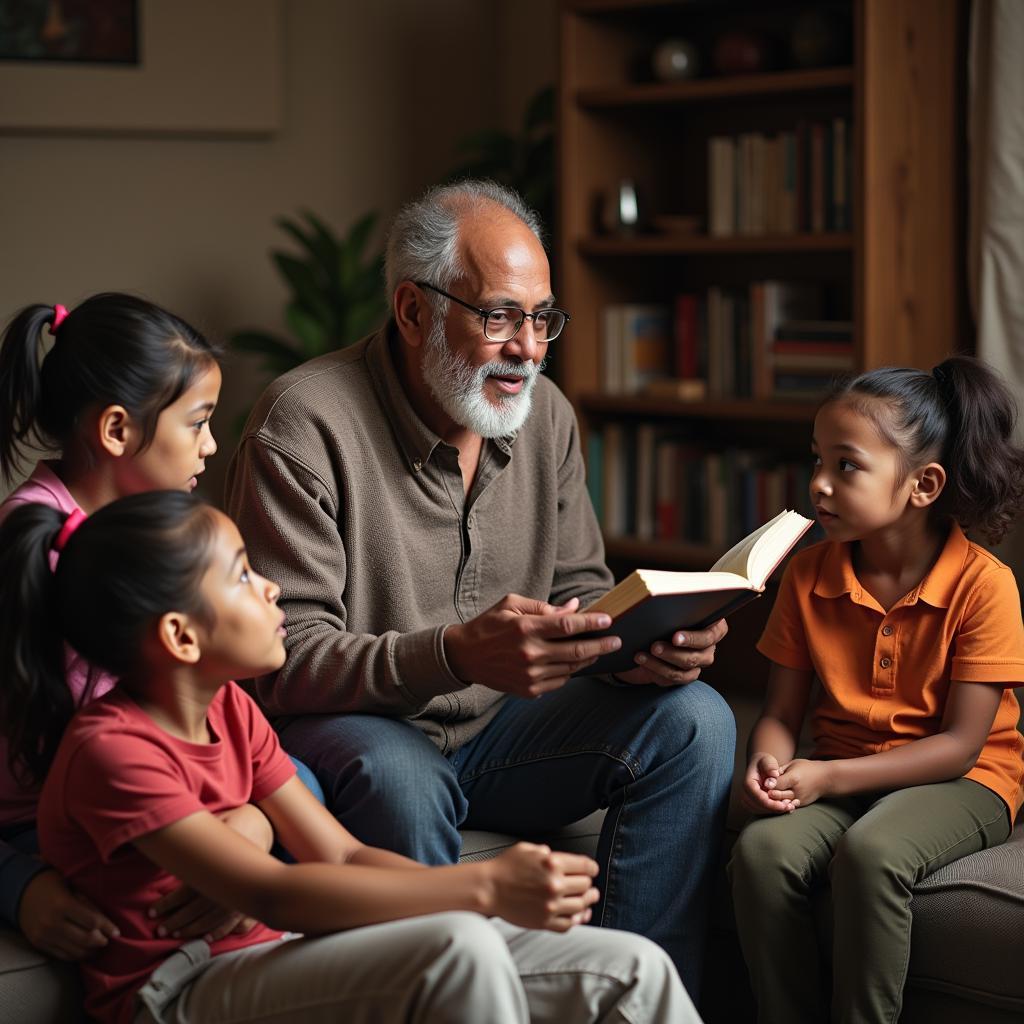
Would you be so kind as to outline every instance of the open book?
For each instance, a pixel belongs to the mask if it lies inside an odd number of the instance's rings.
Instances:
[[[622,646],[576,674],[587,675],[625,671],[635,667],[634,656],[659,640],[669,641],[675,630],[703,628],[733,612],[762,594],[766,581],[811,525],[813,521],[787,509],[736,544],[706,572],[687,572],[636,570],[585,610],[609,614],[613,621],[609,628],[585,636],[617,635],[622,638]]]

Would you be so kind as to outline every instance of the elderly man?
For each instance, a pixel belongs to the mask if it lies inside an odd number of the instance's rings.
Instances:
[[[717,850],[732,768],[734,724],[723,699],[698,679],[726,625],[685,633],[636,656],[637,668],[614,679],[573,675],[620,641],[579,637],[608,623],[582,609],[612,586],[598,527],[588,498],[573,409],[541,371],[569,316],[555,306],[538,220],[515,193],[488,182],[465,182],[432,190],[397,215],[386,251],[391,318],[381,331],[347,349],[316,359],[274,382],[254,409],[230,469],[228,501],[259,571],[280,582],[288,632],[288,661],[275,677],[258,680],[257,695],[277,722],[284,748],[310,765],[324,787],[328,806],[359,838],[432,864],[455,862],[460,852],[459,826],[536,835],[608,807],[598,849],[602,895],[594,922],[649,935],[669,952],[691,994],[699,981],[710,873]]]

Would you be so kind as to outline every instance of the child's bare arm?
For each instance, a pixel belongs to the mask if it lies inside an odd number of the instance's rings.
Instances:
[[[795,750],[807,706],[813,675],[811,671],[793,669],[772,663],[764,709],[751,734],[748,744],[748,764],[742,792],[743,801],[748,810],[758,813],[787,811],[793,809],[785,800],[771,800],[771,791],[779,774],[780,766],[791,759]]]
[[[991,684],[952,682],[940,731],[934,735],[922,738],[887,751],[862,757],[816,762],[799,759],[785,766],[772,795],[772,799],[787,799],[804,805],[822,797],[901,788],[950,780],[962,777],[973,767],[989,735],[1004,687]]]
[[[211,814],[201,812],[135,840],[135,845],[144,855],[197,890],[215,897],[276,928],[318,933],[449,910],[465,909],[504,917],[516,924],[562,931],[586,920],[598,894],[592,883],[598,867],[589,857],[550,852],[547,848],[522,843],[490,862],[428,869],[383,851],[374,851],[350,838],[336,847],[326,826],[319,837],[313,835],[302,853],[308,855],[319,845],[335,861],[284,865],[239,836]],[[280,824],[291,815],[293,802],[287,794],[283,801],[261,801],[283,840]],[[324,809],[310,796],[319,812]]]

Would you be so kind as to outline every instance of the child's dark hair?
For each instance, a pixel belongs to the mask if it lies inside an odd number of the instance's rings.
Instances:
[[[143,447],[151,441],[160,412],[175,401],[221,353],[205,337],[180,318],[143,299],[120,293],[102,293],[87,299],[58,322],[53,346],[40,361],[44,328],[55,323],[56,307],[36,304],[23,309],[10,323],[0,349],[0,474],[9,481],[15,474],[25,447],[65,450],[70,444],[83,412],[93,406],[121,405],[142,425]]]
[[[0,676],[0,731],[7,740],[9,769],[23,785],[42,782],[75,706],[65,676],[65,642],[87,660],[117,676],[130,676],[139,669],[139,656],[147,628],[167,611],[176,610],[208,617],[198,588],[209,561],[215,526],[213,511],[194,497],[181,491],[156,491],[118,499],[90,516],[70,535],[51,572],[50,556],[67,515],[49,505],[29,504],[14,509],[0,527]]]
[[[934,460],[942,465],[947,475],[946,487],[932,508],[937,516],[951,517],[967,529],[973,528],[997,544],[1024,506],[1024,450],[1012,440],[1018,407],[1006,385],[992,369],[978,359],[960,355],[945,360],[930,372],[912,368],[886,367],[870,371],[838,384],[826,401],[847,400],[871,419],[882,436],[899,452],[902,480],[915,467]]]

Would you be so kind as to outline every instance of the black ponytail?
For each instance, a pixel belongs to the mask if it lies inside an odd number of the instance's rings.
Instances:
[[[9,481],[17,471],[26,447],[63,450],[70,445],[84,411],[93,406],[123,405],[143,427],[143,446],[151,440],[159,413],[175,401],[221,352],[186,322],[146,300],[120,293],[105,293],[91,297],[72,310],[57,326],[53,345],[40,361],[40,353],[47,338],[43,329],[54,322],[54,307],[32,304],[16,316],[7,329],[0,351],[0,476]]]
[[[161,490],[119,499],[88,517],[68,539],[51,574],[50,551],[66,516],[47,506],[27,505],[14,509],[0,527],[0,573],[6,582],[0,593],[0,729],[7,741],[11,770],[22,783],[42,782],[74,707],[65,677],[65,642],[89,662],[121,678],[138,673],[146,632],[166,611],[179,610],[205,618],[209,614],[202,601],[199,584],[207,568],[216,528],[213,511],[188,493]]]
[[[14,510],[0,529],[0,579],[5,580],[0,590],[0,649],[3,653],[0,692],[0,728],[7,741],[8,768],[15,779],[25,787],[41,782],[74,709],[72,696],[66,681],[64,645],[52,611],[56,601],[56,588],[48,557],[67,514],[46,505],[28,505]]]
[[[874,422],[880,433],[899,453],[903,478],[915,467],[930,461],[938,461],[946,471],[947,483],[933,507],[933,515],[955,519],[966,529],[975,529],[993,543],[1000,541],[1024,507],[1024,450],[1013,441],[1017,406],[1007,386],[991,368],[976,358],[959,355],[946,360],[929,373],[920,369],[888,367],[868,372],[838,385],[825,403],[841,399],[851,401]]]

